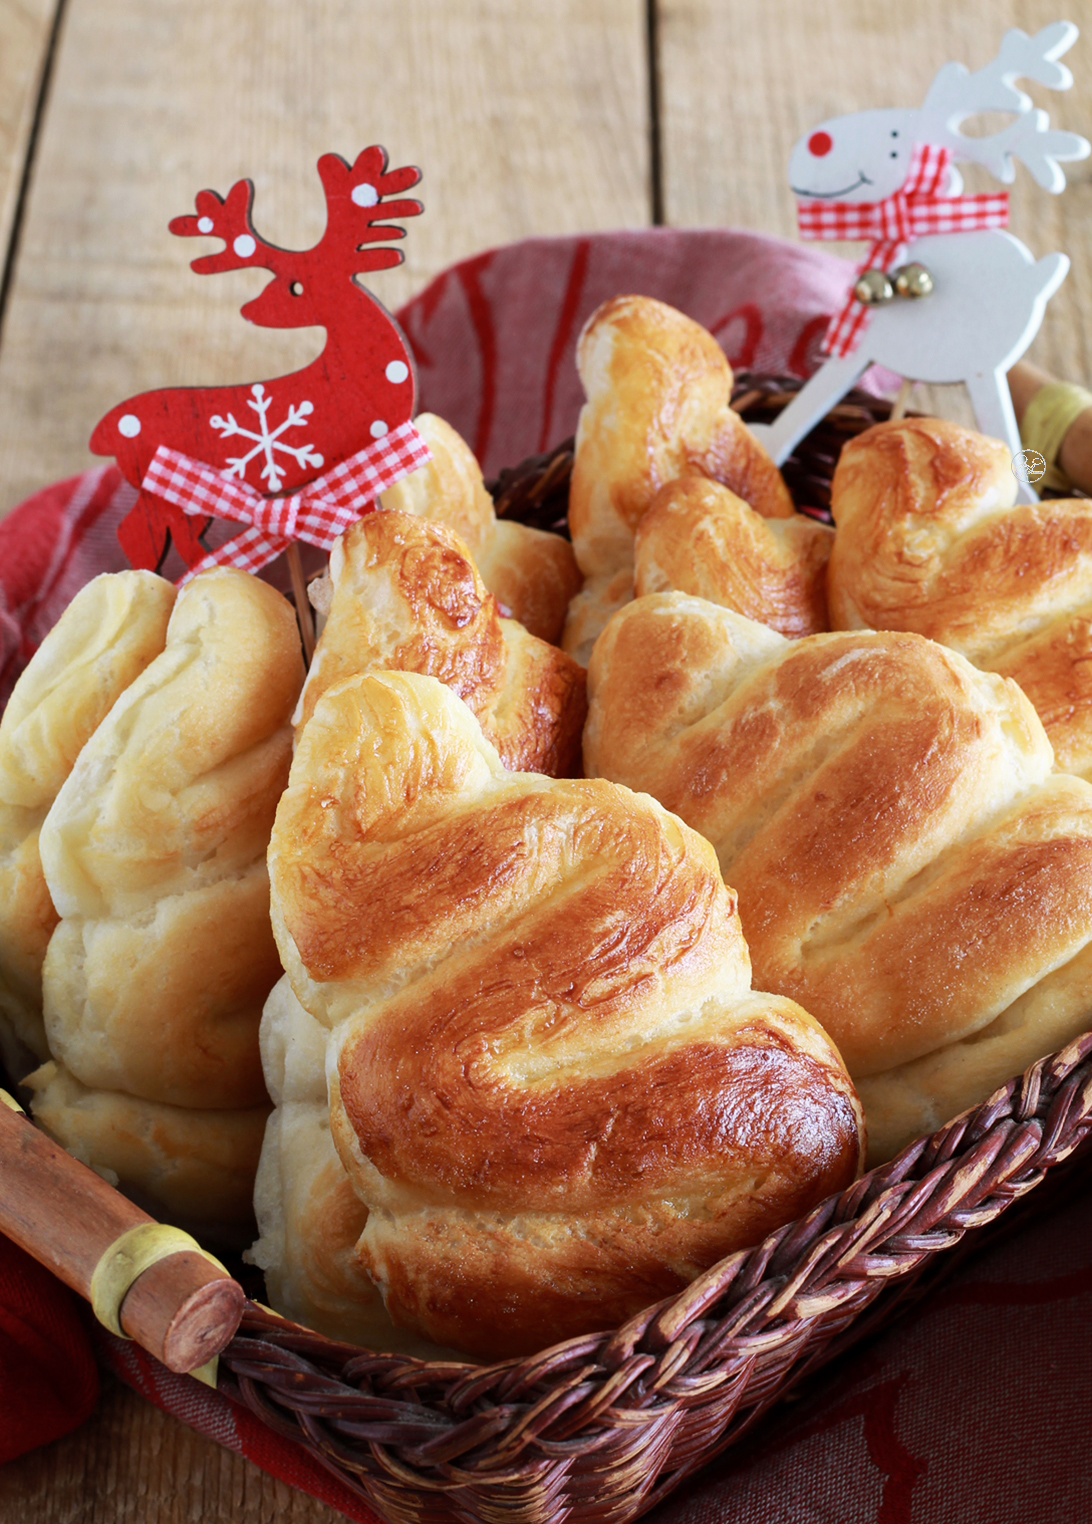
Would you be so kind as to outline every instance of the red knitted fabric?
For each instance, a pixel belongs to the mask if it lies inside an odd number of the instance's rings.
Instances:
[[[99,1390],[97,1369],[72,1295],[47,1271],[4,1236],[0,1235],[0,1465],[79,1426],[93,1410]]]

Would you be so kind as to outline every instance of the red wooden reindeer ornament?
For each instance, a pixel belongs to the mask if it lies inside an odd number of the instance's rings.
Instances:
[[[257,237],[251,222],[252,182],[243,179],[222,199],[209,189],[198,194],[195,214],[173,219],[169,230],[180,237],[220,237],[225,249],[192,262],[199,274],[251,267],[269,269],[275,277],[241,311],[246,320],[268,327],[323,326],[327,345],[316,361],[294,374],[259,383],[207,388],[174,388],[143,393],[116,406],[96,425],[90,444],[93,453],[114,456],[125,478],[141,492],[117,534],[132,565],[158,571],[172,542],[192,574],[211,564],[234,564],[256,571],[297,538],[328,548],[344,529],[370,507],[379,492],[424,462],[429,454],[412,423],[417,383],[411,350],[395,320],[355,279],[358,274],[399,264],[401,251],[370,246],[403,237],[405,229],[384,224],[384,219],[419,215],[423,207],[417,200],[394,199],[421,178],[413,166],[388,171],[386,150],[374,145],[360,154],[351,168],[339,155],[325,154],[317,163],[327,202],[327,226],[321,241],[309,251],[286,251]],[[249,527],[215,553],[207,553],[201,538],[214,515],[234,519]]]

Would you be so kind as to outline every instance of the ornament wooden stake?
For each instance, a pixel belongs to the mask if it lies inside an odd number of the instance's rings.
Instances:
[[[909,407],[911,397],[916,383],[909,379],[904,379],[901,384],[895,401],[891,411],[889,421],[897,421],[905,417]]]
[[[315,629],[313,615],[307,593],[307,589],[298,545],[293,542],[288,547],[286,555],[297,613],[306,666],[310,666],[314,654],[315,644]]]

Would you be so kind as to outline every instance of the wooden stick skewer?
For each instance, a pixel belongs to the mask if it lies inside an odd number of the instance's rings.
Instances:
[[[890,414],[890,421],[894,422],[900,420],[906,415],[915,384],[914,380],[910,378],[904,378],[901,384]]]
[[[0,1102],[0,1230],[82,1296],[90,1298],[92,1277],[103,1256],[122,1235],[141,1225],[153,1225],[155,1221],[56,1144],[17,1111]],[[174,1372],[188,1373],[204,1365],[223,1349],[238,1327],[246,1300],[242,1288],[223,1270],[196,1251],[181,1250],[149,1266],[133,1282],[120,1305],[119,1320],[123,1331]]]
[[[292,584],[306,663],[309,668],[313,657],[315,645],[315,630],[313,616],[307,593],[298,543],[292,541],[285,552]]]

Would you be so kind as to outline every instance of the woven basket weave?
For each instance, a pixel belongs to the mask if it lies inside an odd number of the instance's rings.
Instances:
[[[618,1329],[567,1341],[530,1357],[484,1367],[454,1362],[439,1364],[337,1344],[249,1303],[239,1332],[219,1359],[219,1389],[253,1410],[271,1430],[303,1445],[386,1519],[541,1524],[572,1514],[580,1524],[628,1520],[656,1505],[683,1479],[739,1438],[788,1389],[884,1321],[951,1258],[951,1250],[981,1241],[984,1230],[1076,1150],[1092,1129],[1092,1031],[999,1090],[993,1097],[756,1246],[721,1261],[676,1297],[657,1304]],[[853,392],[798,449],[784,473],[798,505],[827,516],[831,473],[843,441],[889,414],[889,403]],[[562,532],[573,443],[567,442],[490,483],[500,513]],[[797,383],[741,376],[733,400],[745,417],[768,420],[787,402]]]

